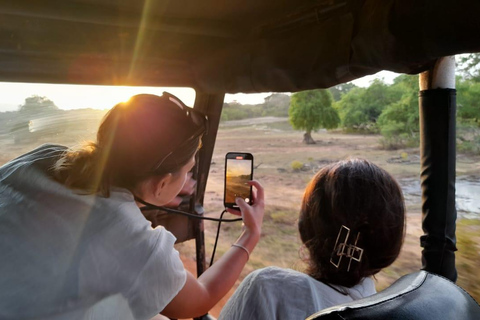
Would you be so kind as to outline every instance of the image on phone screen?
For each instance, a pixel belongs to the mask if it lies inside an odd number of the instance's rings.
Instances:
[[[240,197],[248,203],[251,203],[251,187],[248,183],[248,181],[252,180],[253,158],[250,154],[227,154],[225,172],[225,199],[224,197],[225,206],[230,207],[236,206],[235,201],[236,197]]]

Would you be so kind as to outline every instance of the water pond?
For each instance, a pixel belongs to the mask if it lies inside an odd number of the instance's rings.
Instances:
[[[480,219],[480,179],[469,177],[461,176],[456,178],[456,206],[459,218],[460,217]],[[399,181],[404,193],[405,200],[407,204],[421,204],[421,192],[420,179],[403,179]]]

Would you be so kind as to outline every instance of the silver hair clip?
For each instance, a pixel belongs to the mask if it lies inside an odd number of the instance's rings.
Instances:
[[[350,235],[350,230],[347,226],[342,225],[337,236],[336,242],[331,256],[330,263],[338,269],[343,257],[350,258],[347,270],[347,273],[350,269],[352,260],[359,262],[361,261],[363,254],[363,249],[357,246],[357,243],[360,235],[360,231],[357,235],[355,241],[353,245],[347,243]]]

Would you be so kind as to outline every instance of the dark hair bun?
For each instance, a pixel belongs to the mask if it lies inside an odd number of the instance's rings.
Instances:
[[[317,279],[331,283],[350,287],[360,282],[362,278],[372,275],[391,264],[399,254],[403,241],[405,226],[405,209],[401,189],[393,177],[384,170],[369,161],[361,159],[352,159],[332,164],[321,169],[312,180],[307,188],[303,201],[299,222],[299,229],[301,238],[310,253],[309,274]],[[353,244],[358,233],[360,233],[357,246],[364,250],[361,262],[352,261],[349,272],[347,271],[350,258],[343,257],[338,269],[330,261],[338,234],[342,225],[350,228],[349,244]]]

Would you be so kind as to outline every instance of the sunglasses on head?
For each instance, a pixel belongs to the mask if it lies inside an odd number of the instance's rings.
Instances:
[[[157,162],[153,168],[153,172],[157,171],[169,156],[184,147],[193,140],[199,137],[208,133],[208,117],[200,112],[197,111],[185,105],[180,99],[173,95],[167,92],[163,92],[162,99],[166,99],[170,102],[175,104],[180,109],[184,111],[186,117],[190,119],[195,126],[196,124],[196,128],[190,136],[180,144],[168,153],[162,159]]]

